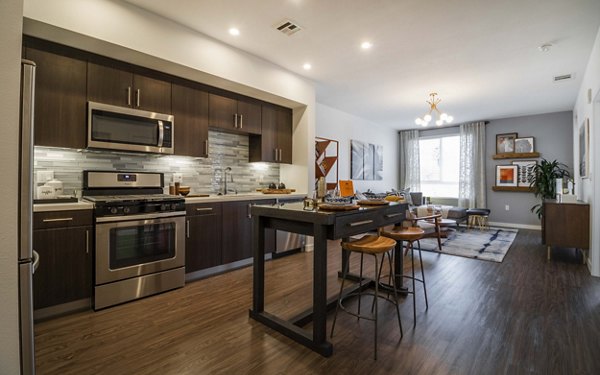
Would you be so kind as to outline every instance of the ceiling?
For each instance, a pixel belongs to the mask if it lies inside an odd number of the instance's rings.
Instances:
[[[316,82],[318,102],[395,129],[417,128],[413,120],[428,110],[427,100],[430,92],[437,92],[442,100],[439,109],[454,116],[454,123],[572,110],[600,23],[600,1],[596,0],[352,0],[336,1],[302,0],[176,0],[163,1],[142,0],[126,0],[131,3],[272,62]],[[288,37],[273,27],[286,18],[298,24],[303,29]],[[572,80],[553,82],[553,76],[575,74]],[[368,50],[360,49],[360,43],[369,40],[374,46]],[[553,45],[547,53],[537,48],[546,42]],[[240,36],[233,36],[227,32],[230,27],[239,28]],[[310,62],[312,69],[306,72],[302,67],[305,62]]]

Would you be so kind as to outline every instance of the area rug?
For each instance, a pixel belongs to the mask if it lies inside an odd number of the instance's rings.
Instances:
[[[482,260],[498,262],[502,262],[517,234],[519,230],[508,228],[498,228],[492,227],[488,230],[468,229],[462,227],[449,234],[448,238],[442,238],[442,251],[440,252],[435,238],[428,238],[420,240],[421,250],[437,252]]]

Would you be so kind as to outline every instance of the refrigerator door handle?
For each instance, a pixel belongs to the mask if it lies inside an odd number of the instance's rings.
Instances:
[[[22,62],[22,92],[21,125],[20,186],[20,205],[19,210],[20,234],[20,241],[19,260],[32,259],[32,223],[33,201],[32,173],[33,155],[33,141],[35,82],[35,63],[25,60]]]

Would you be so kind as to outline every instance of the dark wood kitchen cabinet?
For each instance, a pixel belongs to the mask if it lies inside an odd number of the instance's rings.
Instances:
[[[39,254],[40,258],[38,267],[33,276],[33,288],[34,310],[53,306],[84,299],[91,297],[93,285],[92,275],[93,253],[93,237],[92,214],[91,210],[77,210],[73,211],[62,211],[34,213],[33,247]]]
[[[113,66],[99,64],[90,62],[88,63],[87,86],[87,97],[89,101],[97,102],[167,114],[171,114],[171,83],[167,81],[150,77],[132,72],[122,68]]]
[[[227,97],[212,93],[209,96],[209,126],[229,131],[251,134],[261,134],[261,105],[259,101],[248,98],[239,98]]]
[[[61,51],[51,52],[25,47],[25,58],[36,63],[36,74],[34,128],[34,145],[83,149],[86,145],[86,76],[87,66],[86,62],[69,56],[60,54]]]
[[[172,113],[174,116],[175,134],[175,155],[180,155],[198,157],[208,157],[208,93],[197,88],[176,84],[172,84]]]
[[[239,201],[235,202],[223,202],[223,219],[222,223],[223,233],[223,239],[222,243],[223,253],[223,263],[225,264],[252,257],[252,222],[250,214],[250,208],[253,201]]]
[[[261,136],[250,136],[249,160],[252,162],[263,161],[265,162],[292,163],[292,137],[293,133],[292,112],[290,109],[269,104],[262,104],[262,131]]]
[[[205,204],[189,204],[186,208],[187,213],[186,222],[186,273],[192,272],[220,265],[222,264],[222,214],[221,203],[207,203]]]

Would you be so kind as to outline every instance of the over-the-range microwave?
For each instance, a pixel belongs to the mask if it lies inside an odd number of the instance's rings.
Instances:
[[[153,153],[168,154],[174,154],[174,116],[170,115],[123,107],[93,102],[88,102],[88,125],[87,148],[95,148]]]

